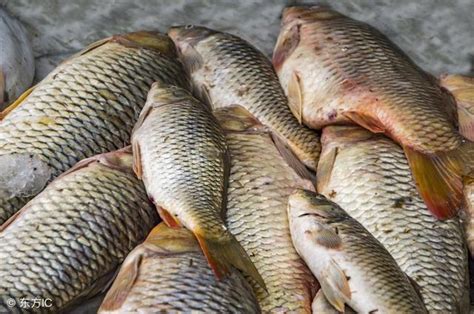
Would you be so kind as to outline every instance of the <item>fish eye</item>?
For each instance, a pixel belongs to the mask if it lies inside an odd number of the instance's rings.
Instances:
[[[187,24],[189,25],[185,25],[184,29],[189,30],[187,29],[191,29],[195,26],[191,24]]]

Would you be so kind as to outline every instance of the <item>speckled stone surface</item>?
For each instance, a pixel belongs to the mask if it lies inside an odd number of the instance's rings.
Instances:
[[[183,24],[200,24],[236,34],[245,38],[270,56],[279,30],[281,8],[289,4],[299,4],[307,1],[261,0],[246,0],[242,1],[228,0],[215,1],[205,0],[65,0],[0,0],[0,4],[23,22],[32,35],[37,64],[37,79],[44,77],[57,63],[89,43],[112,34],[144,29],[166,31],[170,25]],[[387,35],[405,51],[423,68],[435,74],[448,72],[465,73],[472,71],[472,64],[474,57],[474,0],[398,0],[342,0],[337,1],[323,0],[310,3],[328,4],[347,15],[367,22],[378,28]]]
[[[246,39],[270,56],[279,31],[280,15],[282,8],[289,4],[300,4],[307,1],[263,0],[223,0],[219,1],[201,0],[0,0],[0,4],[24,23],[31,36],[36,59],[36,81],[40,80],[60,62],[89,43],[114,34],[144,29],[166,31],[169,26],[180,24],[199,24],[236,34]],[[328,4],[347,15],[369,23],[383,32],[397,44],[423,68],[435,74],[446,73],[473,73],[474,51],[474,0],[340,0],[336,1],[324,0],[310,3]],[[94,313],[100,303],[102,296],[81,307],[73,313]]]

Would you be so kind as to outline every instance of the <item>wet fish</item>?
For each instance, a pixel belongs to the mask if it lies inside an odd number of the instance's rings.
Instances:
[[[98,313],[145,313],[170,312],[188,313],[193,312],[216,313],[259,313],[259,306],[250,286],[239,271],[231,268],[229,277],[221,281],[217,280],[209,268],[196,240],[191,232],[184,228],[178,229],[170,229],[163,223],[153,229],[146,241],[129,254],[100,308]]]
[[[26,31],[20,22],[8,14],[4,9],[0,8],[0,111],[12,102],[32,85],[35,71],[34,57],[31,45]]]
[[[472,143],[467,143],[457,130],[454,104],[439,87],[436,80],[416,66],[407,56],[386,37],[368,24],[352,19],[325,7],[289,7],[283,13],[282,29],[274,52],[273,61],[283,87],[289,98],[289,104],[294,114],[307,126],[318,129],[331,124],[352,123],[357,124],[375,133],[383,133],[396,141],[403,147],[419,191],[429,210],[440,219],[452,218],[463,205],[462,184],[463,164],[473,158],[465,151]]]
[[[394,258],[402,270],[416,282],[428,311],[439,313],[463,312],[468,301],[466,293],[468,289],[467,256],[462,228],[458,218],[454,218],[440,222],[428,212],[425,205],[416,190],[415,184],[411,176],[409,165],[401,147],[383,135],[377,135],[357,126],[330,126],[323,129],[322,143],[323,148],[318,169],[318,191],[342,207],[350,215],[363,225],[375,238],[381,242]]]
[[[333,314],[337,314],[341,312],[332,306],[324,295],[324,294],[321,288],[316,295],[312,303],[312,313]],[[349,306],[345,305],[344,309],[344,313],[351,314],[356,313]]]
[[[138,177],[143,179],[148,193],[156,206],[163,220],[171,227],[183,226],[194,233],[210,265],[218,278],[222,278],[234,266],[252,276],[264,287],[263,281],[245,251],[225,226],[222,216],[225,208],[225,198],[229,164],[227,147],[224,135],[217,121],[208,107],[194,98],[185,90],[176,86],[154,83],[148,95],[147,103],[141,113],[132,135],[135,171]]]
[[[197,26],[180,26],[170,28],[168,34],[174,41],[180,53],[180,57],[191,76],[197,94],[204,100],[211,103],[214,108],[219,108],[237,105],[244,107],[264,125],[270,128],[281,141],[281,145],[289,146],[305,165],[314,170],[316,167],[320,149],[319,135],[315,132],[300,124],[291,113],[288,107],[288,103],[271,63],[263,53],[254,48],[251,44],[236,36]]]
[[[21,299],[32,300],[36,298],[48,301],[48,305],[38,310],[44,312],[52,312],[65,311],[72,306],[100,292],[112,278],[116,269],[134,247],[139,244],[158,221],[156,211],[149,202],[144,186],[133,173],[131,150],[122,150],[95,156],[82,161],[54,181],[2,226],[0,232],[0,312],[28,312],[32,310],[22,306]],[[12,299],[17,304],[11,308]]]
[[[443,75],[440,79],[440,84],[450,92],[451,92],[456,102],[459,130],[461,134],[469,140],[474,141],[474,77],[452,74],[454,75]]]
[[[272,139],[270,132],[242,107],[228,107],[216,111],[216,115],[225,131],[231,159],[226,220],[227,226],[248,253],[252,261],[262,276],[267,288],[267,293],[253,282],[253,286],[263,312],[268,313],[311,312],[311,301],[317,287],[314,279],[304,263],[297,254],[291,242],[286,211],[288,197],[295,188],[314,188],[310,182],[299,177],[280,155]]]
[[[440,79],[440,84],[450,92],[456,101],[459,121],[459,127],[461,134],[472,140],[469,136],[474,128],[474,78],[472,77],[461,75],[443,75]],[[467,243],[471,256],[474,256],[474,171],[464,177],[464,194],[466,202],[466,206],[460,216],[465,228],[465,235]],[[473,150],[470,154],[474,154]]]
[[[0,202],[2,206],[0,210],[1,223],[24,204],[24,200],[30,199],[40,191],[49,180],[56,177],[82,159],[123,147],[128,143],[131,131],[145,102],[146,95],[155,80],[183,86],[188,84],[181,65],[177,59],[174,44],[166,35],[152,32],[135,32],[111,37],[95,43],[57,68],[35,87],[23,95],[13,104],[0,114]]]
[[[327,299],[336,309],[343,312],[346,304],[359,313],[427,313],[423,303],[418,296],[409,279],[400,269],[395,261],[380,243],[360,224],[336,204],[328,200],[323,196],[304,190],[299,190],[290,196],[288,206],[289,221],[292,239],[296,249],[316,276]]]

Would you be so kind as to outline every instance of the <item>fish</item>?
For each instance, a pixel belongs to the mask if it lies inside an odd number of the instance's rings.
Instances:
[[[244,107],[261,123],[270,129],[278,140],[279,145],[284,151],[288,146],[308,168],[315,170],[321,147],[318,133],[299,123],[289,110],[288,101],[279,83],[278,78],[269,59],[260,51],[246,41],[234,35],[199,26],[173,26],[167,31],[177,47],[181,59],[191,78],[193,89],[200,99],[210,104],[214,109],[237,105]]]
[[[344,312],[346,304],[359,313],[427,313],[422,301],[419,297],[408,277],[404,274],[387,250],[359,223],[335,203],[330,201],[322,195],[306,190],[297,190],[289,197],[288,206],[288,212],[291,236],[296,249],[318,280],[325,297],[339,312]]]
[[[242,274],[235,268],[230,269],[229,277],[224,280],[217,280],[209,267],[196,239],[190,231],[184,228],[178,229],[168,228],[165,223],[160,223],[151,232],[144,243],[140,245],[131,252],[124,262],[115,280],[102,303],[98,313],[153,313],[162,312],[185,313],[197,312],[216,313],[260,313],[258,302],[250,286]]]
[[[222,279],[228,274],[232,266],[248,274],[264,287],[263,280],[243,248],[224,224],[223,215],[226,205],[225,199],[229,165],[227,145],[223,132],[212,112],[207,106],[196,99],[186,90],[177,86],[155,82],[149,92],[146,104],[132,133],[132,143],[134,159],[134,171],[144,182],[148,195],[155,205],[161,217],[168,226],[176,228],[185,227],[195,235],[209,263],[217,278]]]
[[[471,162],[472,156],[466,152],[474,145],[458,132],[455,106],[451,98],[442,91],[435,78],[421,69],[382,33],[366,23],[352,19],[326,7],[290,7],[284,10],[281,29],[273,55],[273,62],[293,113],[307,126],[316,129],[335,124],[357,124],[375,133],[382,133],[391,138],[403,147],[419,192],[431,213],[439,219],[447,219],[455,216],[464,205],[462,194],[462,177],[466,170],[463,165]]]
[[[263,313],[311,313],[311,300],[318,286],[311,273],[294,249],[291,240],[286,209],[289,196],[295,188],[315,189],[313,185],[307,178],[299,177],[294,168],[287,164],[285,159],[278,150],[269,131],[244,108],[240,106],[217,109],[214,113],[225,132],[231,161],[227,197],[226,225],[247,252],[262,277],[268,291],[265,291],[253,281],[251,282]],[[293,161],[302,165],[295,155]]]
[[[474,77],[457,74],[444,74],[439,79],[440,85],[448,91],[452,95],[456,103],[457,107],[459,123],[459,129],[462,134],[471,140],[473,139],[469,137],[470,131],[474,126]],[[469,172],[464,178],[464,195],[466,203],[464,210],[460,215],[465,231],[465,236],[467,245],[472,258],[474,255],[474,172]],[[474,154],[473,150],[470,154]]]
[[[0,114],[0,205],[1,223],[24,205],[26,201],[38,194],[46,184],[67,170],[80,160],[99,154],[119,149],[129,144],[131,132],[141,110],[145,103],[147,93],[153,82],[160,81],[183,86],[189,86],[183,67],[177,58],[175,45],[165,34],[142,31],[113,36],[94,43],[60,65],[42,81],[26,92]]]
[[[464,137],[471,141],[474,141],[474,77],[457,74],[445,74],[440,77],[439,82],[441,86],[451,93],[456,103],[459,131]]]
[[[464,312],[468,296],[468,263],[466,247],[462,227],[458,217],[442,221],[438,220],[426,210],[426,206],[418,193],[402,148],[384,135],[372,133],[358,126],[329,126],[322,129],[322,152],[318,169],[317,191],[340,206],[352,217],[360,223],[388,250],[400,267],[417,285],[429,312],[444,313]]]
[[[37,298],[48,302],[39,311],[57,312],[62,311],[66,312],[76,305],[106,289],[120,264],[133,249],[145,239],[147,235],[159,221],[155,208],[149,201],[143,183],[134,175],[132,167],[133,156],[129,147],[121,150],[98,155],[83,160],[50,183],[45,189],[0,227],[0,312],[28,312],[27,308],[23,307],[22,299],[32,302]]]
[[[4,109],[32,85],[34,77],[35,71],[34,55],[28,35],[24,27],[18,20],[14,18],[4,9],[0,7],[0,110]]]

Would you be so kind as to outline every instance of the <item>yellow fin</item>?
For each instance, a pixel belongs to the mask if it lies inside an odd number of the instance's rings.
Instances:
[[[261,128],[264,128],[262,124],[245,108],[239,105],[219,108],[213,112],[220,124],[224,131],[229,132],[237,132],[254,131]]]
[[[266,286],[263,279],[247,254],[235,237],[227,231],[225,231],[220,238],[212,238],[204,236],[199,233],[195,232],[195,235],[209,264],[218,279],[222,279],[230,270],[232,266],[242,271],[256,281],[260,286],[266,290]]]
[[[290,80],[288,84],[288,104],[292,112],[297,119],[300,124],[304,123],[303,122],[303,96],[301,86],[301,81],[299,75],[295,72],[293,72]]]
[[[161,218],[166,224],[169,228],[177,229],[182,228],[182,226],[178,219],[168,211],[165,209],[159,206],[157,206],[157,210]]]
[[[338,147],[331,147],[322,154],[321,154],[316,174],[317,182],[317,188],[318,192],[322,193],[325,189],[330,181],[334,165],[337,155],[338,151]]]
[[[99,311],[113,311],[119,309],[125,301],[128,295],[136,281],[138,277],[140,265],[142,261],[143,257],[143,251],[139,248],[130,254],[123,264],[118,274],[106,296],[103,301],[100,307]]]
[[[35,87],[34,85],[33,87],[32,87],[24,92],[18,99],[6,108],[1,112],[0,113],[0,121],[1,121],[11,112],[16,108],[20,106],[23,101],[31,94]]]
[[[462,176],[464,172],[464,164],[469,165],[471,158],[467,152],[472,146],[470,142],[460,148],[450,152],[443,152],[433,155],[426,155],[416,151],[408,147],[404,147],[405,154],[411,169],[412,175],[420,194],[431,213],[439,219],[443,220],[455,216],[464,203]]]
[[[318,278],[325,296],[328,301],[340,312],[344,312],[345,308],[345,303],[351,299],[351,292],[350,288],[349,283],[342,269],[338,266],[334,260],[331,260],[328,265],[326,269],[322,273],[322,278]]]

